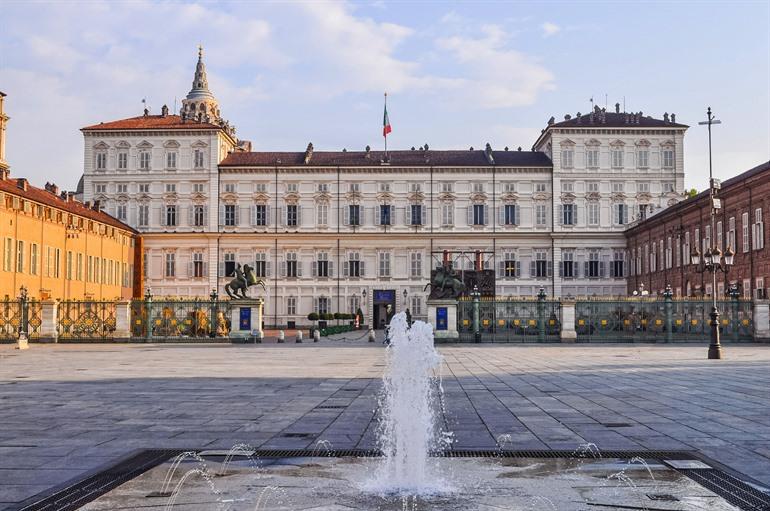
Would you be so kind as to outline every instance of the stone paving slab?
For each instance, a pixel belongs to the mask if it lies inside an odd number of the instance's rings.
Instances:
[[[319,343],[247,345],[34,345],[23,353],[8,345],[0,346],[0,510],[142,448],[201,448],[226,449],[241,441],[259,448],[311,448],[320,440],[329,440],[335,448],[374,448],[377,401],[385,359],[381,342],[349,341],[342,336]],[[706,345],[447,345],[440,348],[445,358],[442,375],[445,422],[454,433],[457,448],[495,448],[501,434],[511,436],[506,449],[575,449],[580,443],[593,442],[603,449],[695,450],[770,486],[770,345],[726,346],[726,360],[706,361]]]

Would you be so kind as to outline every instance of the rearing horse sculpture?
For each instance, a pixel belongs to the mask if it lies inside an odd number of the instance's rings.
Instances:
[[[257,279],[252,267],[247,264],[244,265],[242,270],[240,264],[237,264],[232,276],[234,277],[224,288],[230,298],[237,299],[244,299],[249,298],[247,291],[250,286],[255,285],[260,285],[266,292],[266,288],[262,279]]]

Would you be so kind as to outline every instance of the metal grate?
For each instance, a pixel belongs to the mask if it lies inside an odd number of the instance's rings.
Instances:
[[[104,470],[78,481],[72,482],[44,495],[39,495],[14,510],[18,511],[73,511],[124,483],[159,465],[184,451],[180,449],[172,450],[151,449],[142,451]],[[680,469],[679,472],[720,496],[728,502],[745,511],[770,511],[770,496],[719,469]],[[383,454],[377,449],[343,449],[321,450],[317,449],[270,449],[256,450],[252,455],[259,458],[338,457],[377,457]],[[576,458],[574,451],[531,450],[527,451],[483,450],[450,450],[433,454],[438,457],[465,458],[491,457],[504,458]],[[608,451],[601,451],[601,458],[630,459],[638,456],[650,460],[684,460],[701,459],[698,455],[688,451]],[[666,495],[649,496],[653,500],[669,500]]]
[[[21,511],[73,511],[78,509],[115,488],[179,454],[185,450],[151,449],[141,451],[106,469],[82,479],[66,483],[62,486],[53,490],[46,495],[39,495],[22,504],[17,509]]]

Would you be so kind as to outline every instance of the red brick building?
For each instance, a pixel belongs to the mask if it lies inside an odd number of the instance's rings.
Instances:
[[[712,295],[711,273],[698,273],[690,263],[690,253],[697,245],[702,255],[708,246],[718,246],[724,253],[729,245],[735,253],[735,262],[728,274],[717,273],[717,295],[723,297],[731,284],[736,284],[743,296],[766,297],[770,286],[770,247],[765,242],[764,214],[770,212],[770,160],[722,183],[717,195],[723,205],[717,212],[713,234],[710,222],[710,204],[708,190],[668,208],[626,230],[628,259],[630,263],[627,284],[629,295],[640,288],[653,294],[662,293],[668,283],[676,296],[691,296]]]

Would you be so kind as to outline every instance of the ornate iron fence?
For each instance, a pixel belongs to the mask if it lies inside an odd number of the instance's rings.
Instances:
[[[628,299],[594,299],[577,301],[575,308],[576,322],[575,326],[579,342],[647,342],[708,341],[710,334],[710,314],[712,305],[710,300],[676,299],[632,298]],[[752,301],[736,300],[723,300],[717,302],[720,313],[720,323],[721,339],[725,341],[738,341],[751,340],[753,336],[753,324],[752,320],[753,306]]]
[[[478,301],[479,313],[479,330],[482,342],[557,342],[560,337],[560,302],[547,300],[495,300],[483,298]],[[473,311],[474,303],[472,299],[463,299],[458,304],[458,330],[461,341],[474,341],[474,328]]]
[[[112,301],[61,301],[58,306],[57,330],[59,339],[94,340],[100,340],[111,339],[116,328],[116,303]]]
[[[144,338],[149,340],[180,339],[203,339],[228,337],[231,329],[230,321],[231,305],[229,301],[195,300],[134,300],[131,304],[131,334],[133,338]]]
[[[0,342],[16,342],[19,336],[21,326],[26,317],[27,333],[29,339],[36,339],[40,337],[41,317],[41,302],[33,300],[8,299],[0,301]]]

